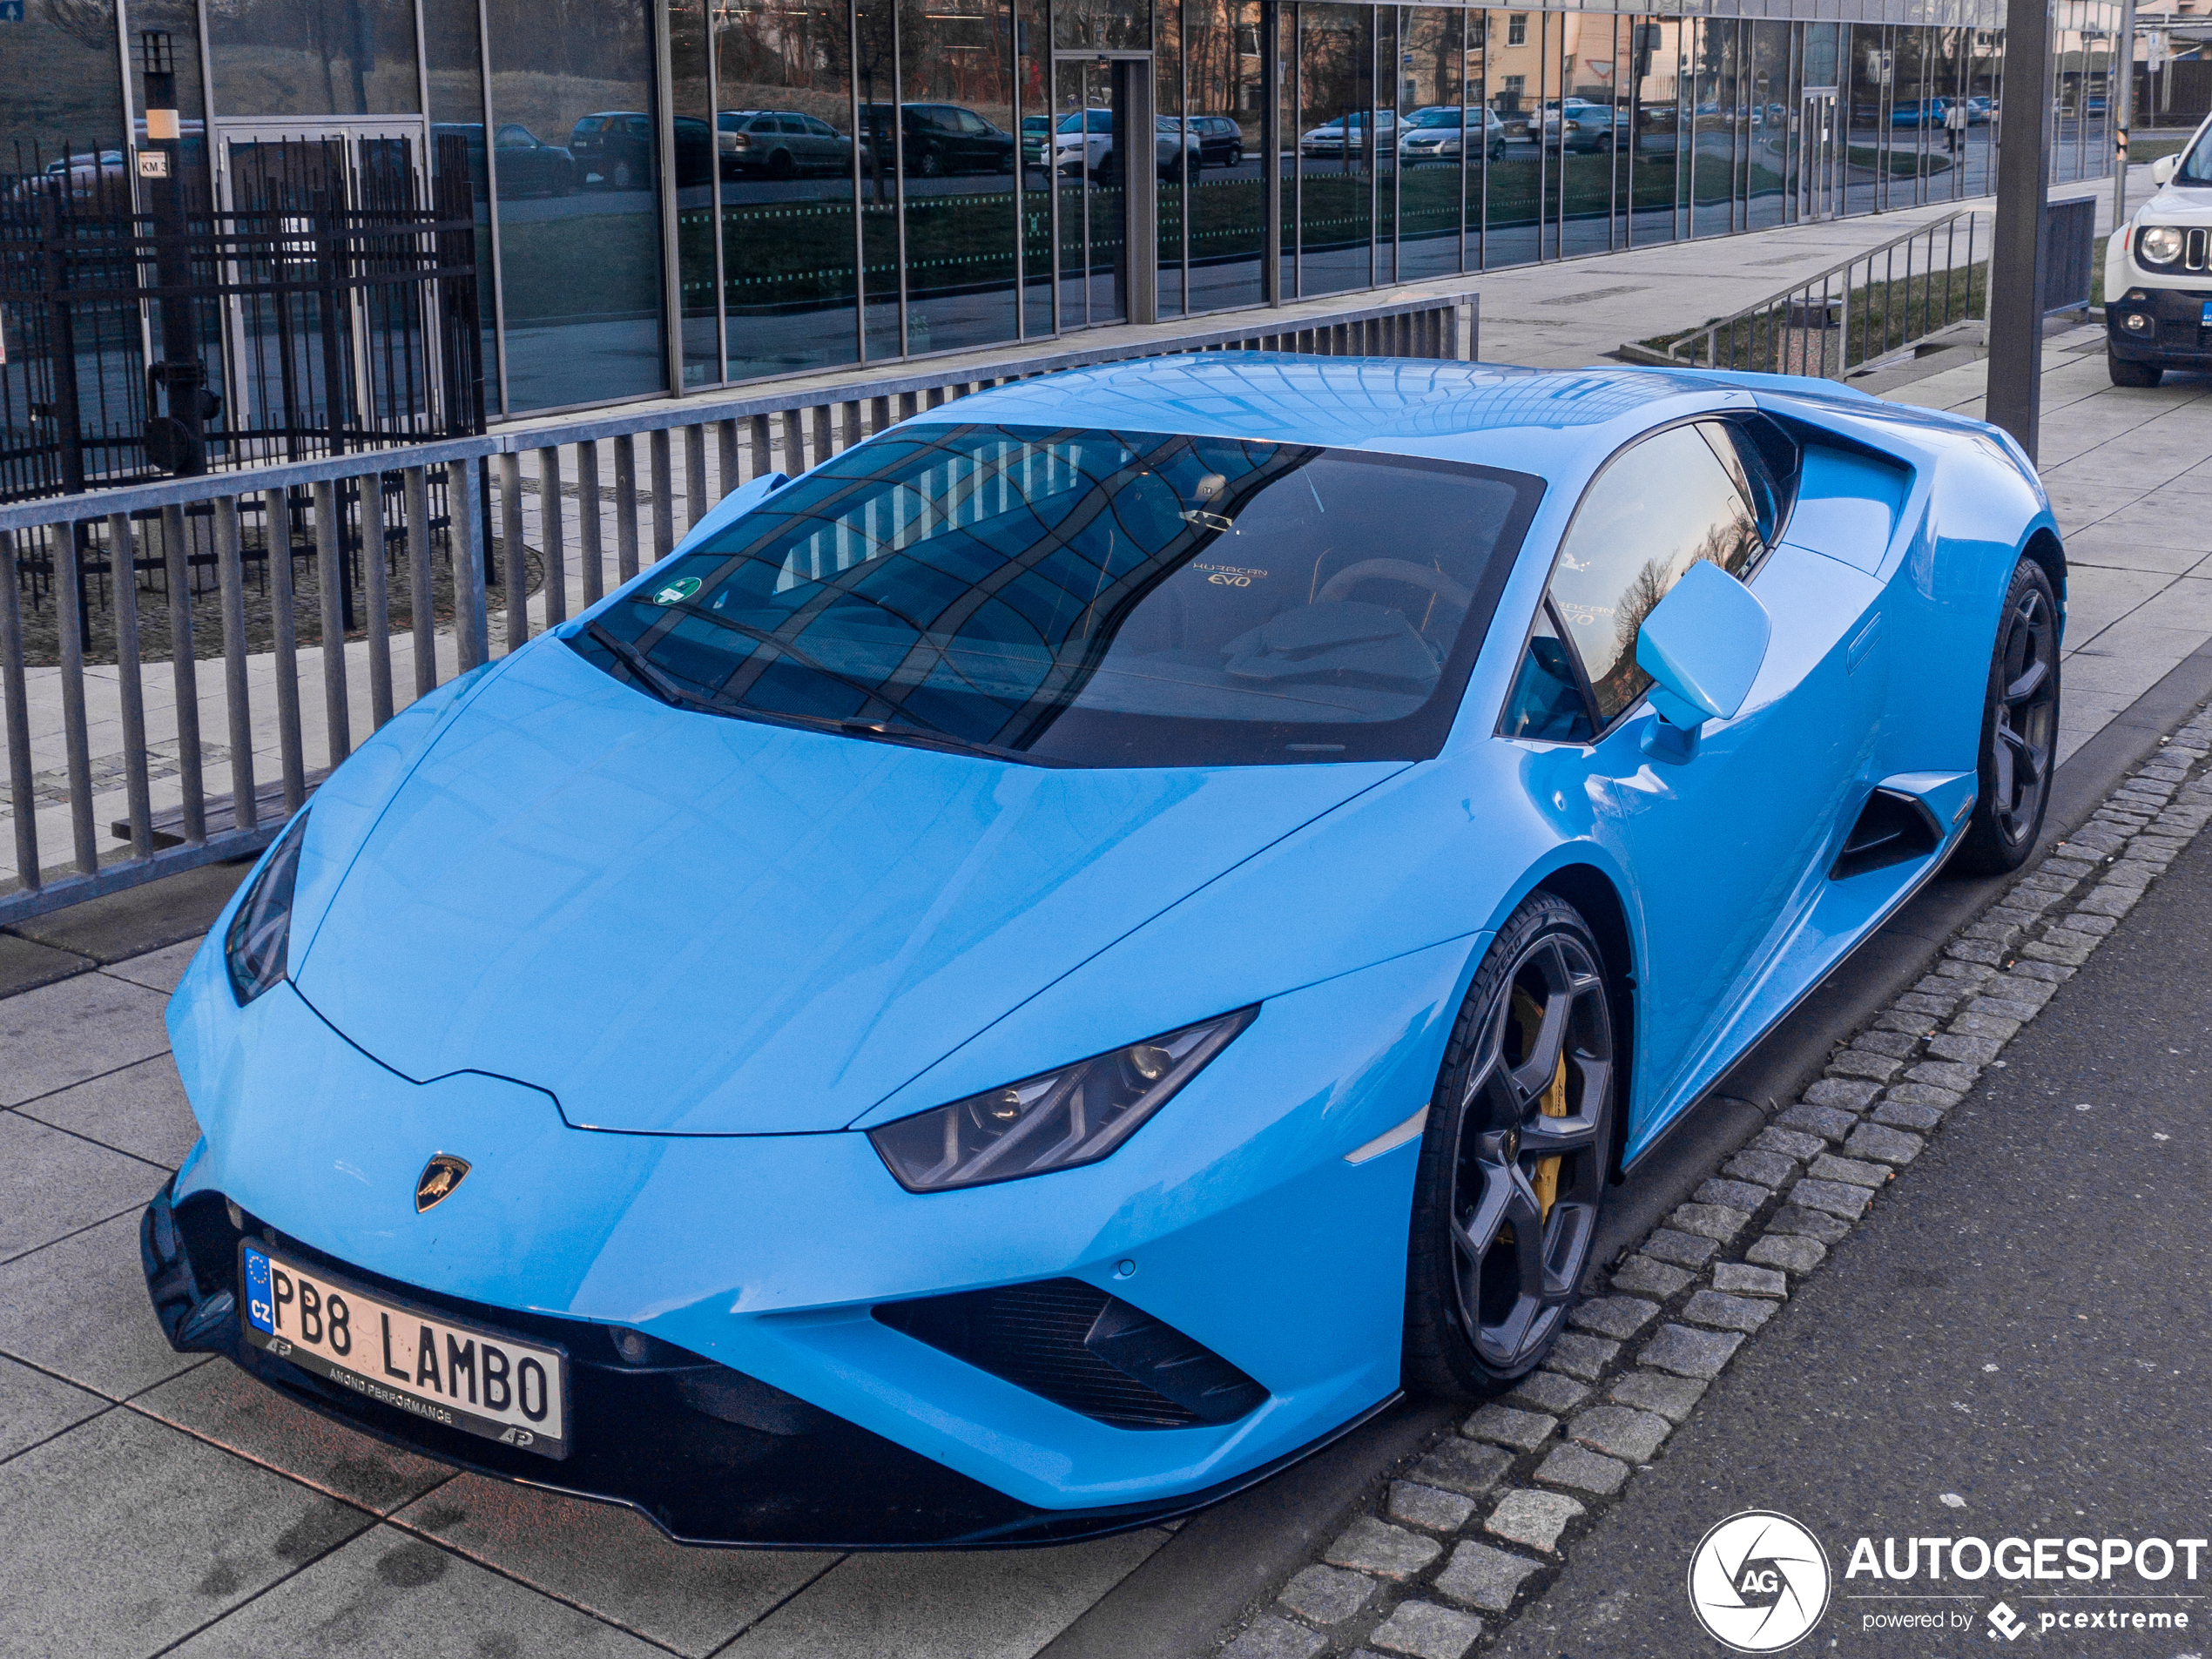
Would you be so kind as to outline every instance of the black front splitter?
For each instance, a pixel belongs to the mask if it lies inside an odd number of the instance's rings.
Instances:
[[[1325,1446],[1395,1403],[1395,1394],[1297,1452],[1224,1483],[1159,1502],[1074,1510],[1037,1509],[849,1421],[807,1406],[792,1414],[798,1432],[773,1432],[709,1414],[687,1403],[685,1380],[705,1369],[749,1391],[777,1392],[719,1366],[640,1370],[577,1357],[611,1350],[607,1327],[484,1306],[402,1285],[257,1225],[232,1226],[220,1195],[202,1192],[173,1207],[165,1185],[141,1218],[142,1259],[156,1313],[172,1347],[219,1354],[300,1405],[394,1447],[484,1475],[637,1511],[678,1543],[705,1547],[862,1550],[1020,1548],[1059,1545],[1139,1528],[1197,1511],[1251,1487]],[[388,1407],[242,1341],[234,1282],[237,1241],[249,1231],[270,1244],[368,1285],[479,1324],[561,1343],[571,1355],[571,1453],[557,1461]]]

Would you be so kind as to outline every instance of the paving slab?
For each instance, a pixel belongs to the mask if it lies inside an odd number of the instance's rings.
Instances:
[[[666,1651],[526,1586],[388,1525],[377,1525],[300,1571],[275,1594],[262,1595],[173,1651],[179,1659],[301,1659],[301,1656],[344,1652],[416,1659],[652,1659]]]
[[[256,1381],[226,1359],[212,1359],[134,1398],[128,1407],[213,1443],[238,1455],[368,1510],[385,1515],[455,1477],[451,1467],[392,1447],[312,1412]]]
[[[1165,1532],[1147,1530],[1069,1547],[1005,1553],[863,1554],[850,1555],[727,1649],[727,1659],[845,1659],[858,1654],[898,1655],[900,1659],[971,1659],[980,1655],[1033,1653],[1165,1541]]]
[[[8,1615],[0,1622],[0,1653],[38,1659],[139,1659],[198,1629],[372,1524],[370,1516],[137,1413],[111,1410],[0,1465],[0,1582],[7,1586]],[[293,1653],[317,1650],[294,1626]]]
[[[0,1070],[0,1106],[12,1106],[167,1051],[168,1042],[161,1015],[165,999],[158,992],[95,972],[81,974],[0,1001],[0,1053],[8,1062]]]
[[[633,1510],[583,1502],[464,1473],[399,1511],[396,1524],[427,1534],[448,1548],[687,1655],[709,1655],[827,1571],[841,1558],[830,1552],[688,1549],[672,1543]]]
[[[91,960],[10,934],[0,934],[0,995],[10,996],[91,970],[96,965]]]
[[[125,1398],[201,1362],[202,1356],[179,1354],[170,1348],[152,1313],[139,1258],[136,1211],[88,1229],[0,1265],[0,1353],[21,1359],[111,1399]]]
[[[13,1359],[0,1358],[0,1462],[109,1408],[109,1401]]]
[[[115,963],[104,970],[112,976],[166,994],[172,992],[201,944],[203,935],[197,933],[172,945]]]
[[[172,1056],[165,1053],[41,1097],[17,1109],[15,1114],[95,1142],[150,1164],[174,1170],[200,1135]],[[158,1173],[141,1172],[139,1202],[143,1204],[159,1184]]]
[[[19,1112],[0,1113],[0,1263],[138,1206],[142,1208],[163,1172],[147,1162],[40,1123]]]

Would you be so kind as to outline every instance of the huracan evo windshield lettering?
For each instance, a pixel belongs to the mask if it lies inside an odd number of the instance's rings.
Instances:
[[[590,661],[659,698],[736,717],[817,723],[863,741],[927,733],[934,745],[1040,764],[1111,766],[1280,764],[1426,758],[1440,746],[1542,486],[1533,476],[1480,467],[1292,444],[1163,434],[969,424],[907,429],[854,448],[782,489],[569,642]]]

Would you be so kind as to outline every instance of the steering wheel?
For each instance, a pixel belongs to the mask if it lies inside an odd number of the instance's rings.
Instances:
[[[1473,598],[1471,591],[1434,569],[1402,559],[1384,557],[1358,561],[1336,573],[1318,590],[1314,603],[1344,601],[1356,584],[1365,579],[1381,578],[1402,582],[1424,588],[1461,609],[1468,607]]]

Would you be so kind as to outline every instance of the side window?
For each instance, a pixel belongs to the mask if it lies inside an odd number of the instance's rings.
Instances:
[[[1643,618],[1696,561],[1707,560],[1742,580],[1765,550],[1734,442],[1719,422],[1697,421],[1669,429],[1641,442],[1612,460],[1585,494],[1563,542],[1550,587],[1550,604],[1573,644],[1595,699],[1596,724],[1602,730],[1635,703],[1651,682],[1635,660],[1635,638]]]
[[[1588,741],[1594,732],[1569,649],[1551,622],[1548,605],[1541,612],[1507,701],[1501,728],[1503,736],[1550,741]]]

